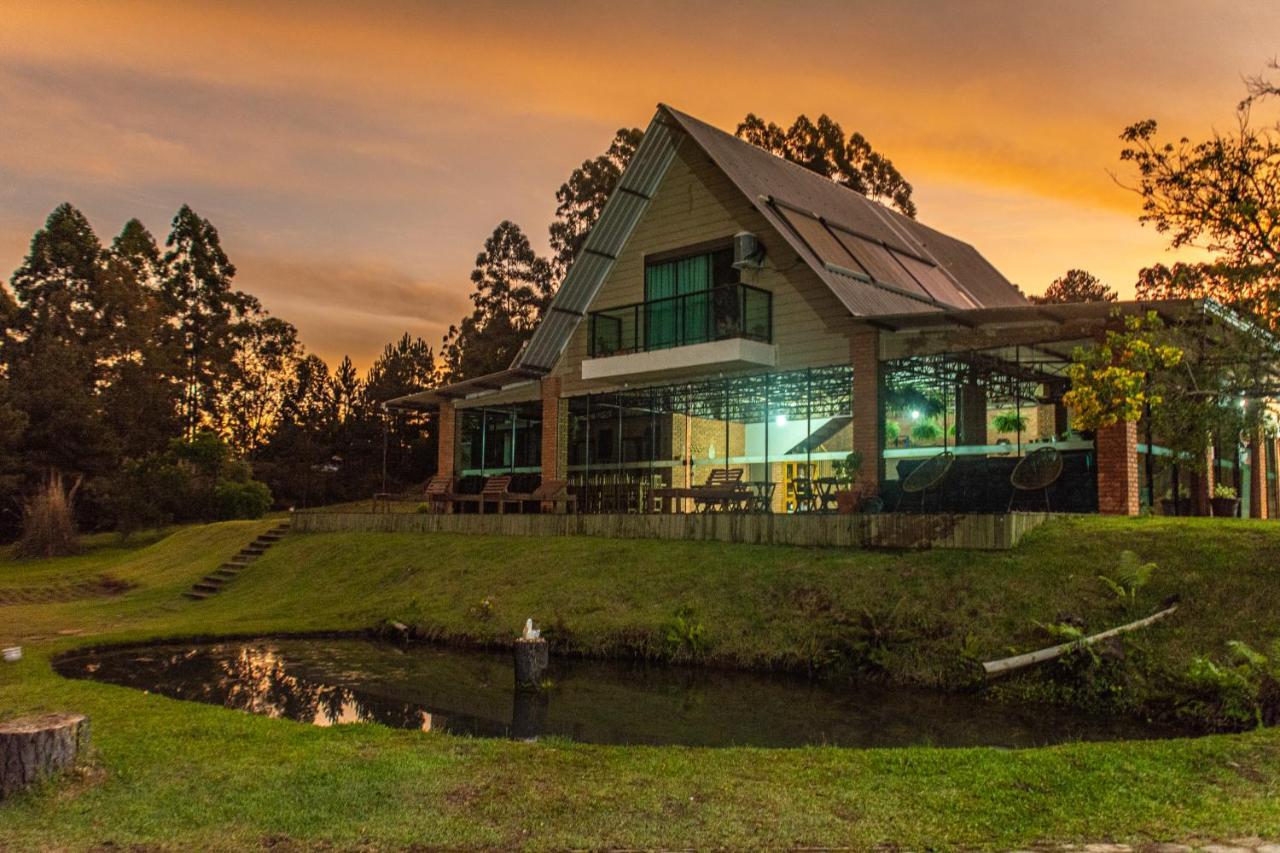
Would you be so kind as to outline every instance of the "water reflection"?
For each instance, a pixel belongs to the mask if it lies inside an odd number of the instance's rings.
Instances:
[[[788,746],[827,744],[849,746],[962,745],[1033,746],[1065,741],[1153,737],[1167,734],[1131,721],[1083,717],[1051,709],[998,706],[970,697],[900,689],[831,687],[795,679],[685,668],[647,668],[603,662],[553,660],[554,688],[540,695],[514,691],[510,655],[429,647],[406,650],[365,640],[275,640],[109,650],[66,657],[55,665],[63,675],[120,684],[174,697],[323,726],[363,722],[464,735],[526,739],[555,735],[590,743]]]

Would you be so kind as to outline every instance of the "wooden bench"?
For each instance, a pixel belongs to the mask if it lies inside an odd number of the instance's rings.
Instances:
[[[474,494],[455,494],[450,496],[450,501],[455,504],[475,503],[479,514],[485,514],[486,504],[491,503],[496,504],[499,514],[504,514],[507,503],[518,505],[526,496],[517,495],[510,492],[509,488],[512,478],[509,474],[487,478],[481,492]]]
[[[457,483],[454,478],[445,476],[434,476],[428,480],[421,492],[391,493],[376,493],[373,498],[373,511],[377,513],[382,506],[387,512],[391,509],[390,504],[394,502],[419,501],[426,503],[432,512],[443,511],[447,512],[452,508],[450,503]]]
[[[546,512],[549,506],[552,513],[556,512],[558,507],[563,507],[563,513],[576,512],[577,506],[577,496],[568,491],[568,482],[563,480],[548,480],[542,482],[529,497],[527,503],[536,506],[539,512]]]
[[[716,510],[740,510],[750,503],[751,492],[742,485],[743,470],[716,468],[709,473],[706,483],[700,486],[694,486],[692,490],[695,510],[705,512]]]

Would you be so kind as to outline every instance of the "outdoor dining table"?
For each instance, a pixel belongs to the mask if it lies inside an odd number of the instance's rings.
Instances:
[[[650,490],[649,511],[655,513],[671,513],[678,512],[683,499],[693,499],[700,494],[696,487],[660,487]],[[745,508],[757,511],[770,511],[776,483],[768,482],[745,481],[738,484],[737,491],[742,494],[746,501]]]
[[[820,510],[825,511],[834,507],[837,503],[836,493],[845,482],[837,477],[819,477],[812,481],[820,501]]]

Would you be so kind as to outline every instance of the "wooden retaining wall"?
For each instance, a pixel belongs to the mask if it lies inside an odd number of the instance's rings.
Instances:
[[[1010,549],[1026,534],[1053,516],[1047,513],[975,514],[780,515],[776,514],[687,514],[467,515],[308,510],[294,513],[292,530],[296,532],[373,532],[454,533],[513,536],[592,536],[613,538],[677,539],[824,547]]]

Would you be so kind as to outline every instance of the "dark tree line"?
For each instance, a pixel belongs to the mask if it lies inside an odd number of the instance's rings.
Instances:
[[[77,520],[83,529],[131,529],[164,522],[259,514],[268,505],[310,505],[365,498],[383,486],[384,463],[391,489],[422,481],[435,468],[436,438],[433,425],[418,413],[383,410],[383,401],[505,368],[526,343],[641,141],[641,129],[619,129],[604,153],[579,165],[556,192],[557,209],[548,233],[549,257],[540,256],[518,224],[503,220],[485,242],[471,274],[473,311],[448,331],[439,353],[408,333],[388,345],[363,377],[346,357],[333,369],[306,351],[291,324],[266,312],[257,299],[235,287],[236,270],[213,224],[185,205],[176,213],[162,245],[134,218],[105,246],[83,214],[68,203],[56,208],[32,238],[29,253],[0,295],[0,536],[11,539],[20,528],[24,499],[42,483],[75,483]],[[824,115],[813,125],[802,115],[787,132],[749,115],[738,134],[831,179],[914,215],[910,184],[858,134],[848,137]]]
[[[441,351],[442,370],[453,380],[466,379],[505,369],[528,340],[643,137],[640,128],[619,129],[607,149],[597,157],[583,162],[556,191],[556,216],[549,229],[550,258],[540,257],[521,228],[508,220],[500,223],[485,243],[472,274],[474,311],[447,332]],[[887,157],[875,151],[860,133],[847,134],[824,113],[815,123],[801,114],[787,130],[749,113],[736,130],[740,138],[915,218],[912,188]]]
[[[406,337],[386,349],[363,379],[347,358],[332,375],[322,360],[305,352],[292,325],[265,312],[255,298],[233,287],[235,272],[213,224],[185,206],[178,210],[163,248],[137,219],[129,221],[109,245],[103,245],[82,213],[68,203],[56,208],[33,237],[29,253],[0,295],[0,352],[0,532],[11,538],[18,530],[23,495],[54,475],[84,486],[77,491],[77,511],[82,528],[132,527],[169,521],[260,514],[272,501],[331,500],[368,494],[378,478],[384,428],[404,449],[426,443],[404,416],[384,424],[379,401],[430,386],[436,374],[434,354],[424,342]],[[422,470],[429,455],[420,448],[400,461]]]
[[[1208,261],[1153,265],[1140,272],[1137,290],[1140,298],[1211,297],[1274,331],[1280,328],[1280,121],[1259,121],[1254,112],[1273,105],[1280,89],[1265,73],[1247,79],[1247,95],[1237,106],[1235,127],[1195,142],[1186,137],[1162,140],[1154,118],[1133,123],[1122,134],[1121,160],[1134,167],[1137,182],[1130,187],[1142,198],[1141,220],[1169,238],[1170,248],[1197,247],[1211,255]],[[1270,71],[1279,69],[1273,61]]]

